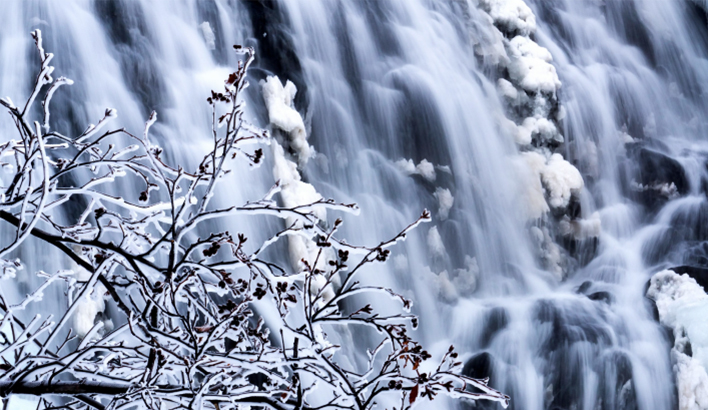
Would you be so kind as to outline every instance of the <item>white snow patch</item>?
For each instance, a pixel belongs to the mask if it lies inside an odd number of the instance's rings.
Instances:
[[[514,162],[517,172],[518,178],[516,178],[526,219],[531,220],[537,219],[541,217],[550,210],[544,195],[544,189],[541,182],[541,173],[544,169],[546,160],[544,156],[536,152],[524,152]]]
[[[506,79],[500,78],[497,82],[497,88],[501,95],[511,100],[517,100],[519,93],[515,86],[510,82]]]
[[[521,125],[518,126],[518,136],[517,141],[521,141],[520,145],[526,145],[530,144],[533,136],[536,135],[540,136],[541,140],[546,141],[550,141],[554,140],[559,142],[563,142],[563,137],[558,132],[554,123],[540,116],[533,117],[529,117],[525,118]]]
[[[632,180],[629,186],[634,190],[639,192],[650,191],[655,191],[659,194],[669,199],[673,199],[679,196],[678,190],[674,182],[666,183],[661,183],[649,184],[645,185]]]
[[[528,35],[534,33],[536,29],[536,19],[530,8],[521,0],[480,0],[480,6],[492,17],[494,24],[502,28],[508,32],[516,32],[522,35]]]
[[[454,198],[451,193],[449,189],[445,189],[438,187],[435,192],[434,195],[438,201],[438,215],[441,220],[446,220],[452,207],[454,203]]]
[[[416,174],[421,176],[430,182],[434,182],[436,178],[435,166],[430,162],[426,159],[421,160],[421,162],[417,165],[410,159],[401,159],[397,161],[396,160],[395,164],[397,168],[407,175],[412,175]]]
[[[557,208],[562,208],[567,206],[570,200],[571,194],[579,192],[584,187],[584,182],[579,171],[559,154],[553,154],[546,165],[542,172],[542,180],[548,193],[550,206]]]
[[[295,163],[285,158],[284,149],[277,143],[272,143],[274,160],[273,173],[275,179],[280,181],[280,195],[282,200],[283,206],[290,208],[309,204],[320,200],[322,197],[311,184],[302,181]],[[291,263],[293,267],[301,267],[301,258],[313,263],[319,249],[314,241],[310,238],[299,235],[290,235],[288,240]],[[312,210],[316,217],[322,220],[326,219],[326,210],[320,206]],[[296,221],[292,218],[287,218],[286,223],[289,227]],[[301,222],[294,227],[301,228]]]
[[[307,142],[307,135],[303,119],[293,106],[293,101],[297,92],[297,88],[289,79],[284,86],[277,76],[269,76],[265,81],[261,81],[263,95],[268,112],[270,123],[288,134],[290,148],[297,153],[299,162],[304,165],[314,154],[314,150]]]
[[[417,173],[415,164],[414,163],[411,159],[401,159],[395,162],[395,166],[402,172],[407,175],[412,175]]]
[[[672,328],[675,336],[675,342],[671,352],[677,380],[680,410],[703,410],[708,409],[708,374],[706,370],[708,366],[708,328],[705,324],[705,319],[708,315],[708,296],[700,285],[692,278],[685,274],[679,275],[670,270],[665,270],[653,275],[646,295],[656,301],[661,323]],[[689,342],[691,346],[692,356],[685,355],[685,348]]]
[[[625,131],[623,130],[621,131],[619,131],[619,137],[620,141],[624,144],[628,144],[636,142],[635,141],[635,139]]]
[[[601,233],[601,220],[599,212],[594,212],[589,218],[585,219],[578,218],[571,220],[566,216],[559,222],[559,228],[562,235],[566,236],[570,236],[577,240],[586,240],[586,239],[599,237]]]
[[[436,177],[435,170],[433,164],[424,159],[416,166],[417,173],[427,180],[431,182],[435,181]]]
[[[509,54],[511,61],[507,68],[512,82],[529,92],[544,92],[553,94],[561,87],[561,83],[556,72],[555,67],[551,64],[552,58],[550,52],[527,37],[521,36],[516,36],[509,43]]]
[[[459,269],[455,269],[451,274],[446,270],[436,274],[430,268],[426,266],[423,271],[425,283],[430,285],[433,292],[444,301],[448,303],[454,303],[461,297],[465,297],[469,296],[476,290],[479,274],[479,268],[475,257],[465,256],[465,268]]]
[[[462,296],[468,296],[476,290],[480,270],[477,261],[476,257],[471,257],[467,255],[465,258],[465,269],[455,269],[452,280],[458,292]]]

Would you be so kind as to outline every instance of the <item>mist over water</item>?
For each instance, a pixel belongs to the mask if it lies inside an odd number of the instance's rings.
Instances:
[[[219,87],[237,61],[232,44],[254,46],[257,52],[247,97],[252,122],[265,126],[269,122],[258,82],[271,74],[298,86],[295,106],[305,119],[311,144],[318,153],[300,172],[324,197],[360,204],[360,216],[346,215],[342,235],[351,243],[375,244],[394,235],[427,208],[433,212],[433,223],[421,226],[369,277],[412,297],[421,325],[416,335],[437,354],[453,343],[469,362],[465,370],[475,377],[491,376],[491,386],[511,396],[512,409],[677,409],[677,394],[669,353],[672,344],[643,293],[652,273],[674,266],[706,267],[708,260],[707,142],[708,20],[701,2],[652,0],[526,0],[538,23],[532,39],[550,52],[562,86],[556,95],[565,116],[557,122],[563,141],[543,148],[560,154],[580,171],[585,185],[565,211],[550,210],[539,220],[530,220],[524,190],[527,179],[519,169],[520,152],[543,147],[520,147],[501,121],[513,109],[496,82],[509,74],[497,60],[489,16],[472,1],[379,0],[346,2],[333,0],[231,1],[67,1],[6,1],[0,7],[0,96],[11,96],[17,104],[28,94],[37,61],[29,31],[42,29],[47,50],[55,54],[56,73],[76,80],[53,98],[53,127],[70,136],[99,120],[106,107],[117,108],[119,125],[138,132],[153,108],[160,118],[152,130],[172,161],[194,165],[209,146],[210,110],[205,101],[210,89]],[[241,202],[262,196],[273,182],[269,163],[222,188],[221,201]],[[278,221],[251,219],[232,223],[256,241],[278,227]],[[42,244],[31,242],[20,255],[29,270],[46,269],[46,260],[28,255],[53,255]],[[6,117],[0,120],[0,141],[14,137],[13,124]],[[581,224],[600,220],[598,233],[584,234]],[[461,406],[437,400],[434,408]],[[116,185],[117,194],[132,187]],[[542,227],[551,237],[538,238]]]

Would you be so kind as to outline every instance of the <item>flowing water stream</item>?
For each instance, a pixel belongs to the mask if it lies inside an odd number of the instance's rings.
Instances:
[[[295,106],[307,122],[310,143],[318,153],[300,172],[324,196],[359,203],[362,215],[347,218],[343,235],[351,242],[374,243],[397,232],[426,208],[433,210],[434,222],[418,229],[394,254],[383,279],[413,299],[422,324],[416,335],[439,352],[453,342],[469,361],[466,371],[475,376],[491,376],[492,386],[512,396],[511,409],[674,409],[678,402],[670,355],[670,337],[654,318],[651,304],[644,297],[645,284],[654,272],[673,265],[700,269],[708,263],[707,141],[708,25],[703,4],[680,0],[526,0],[536,19],[536,29],[509,28],[502,17],[490,18],[497,6],[519,1],[421,0],[139,1],[8,1],[0,3],[0,96],[26,96],[36,60],[29,32],[40,27],[59,73],[77,81],[54,98],[55,117],[67,119],[56,127],[77,132],[98,119],[106,106],[118,109],[121,125],[138,131],[152,108],[161,116],[154,130],[175,161],[194,162],[189,153],[208,141],[209,108],[204,101],[210,88],[217,88],[236,61],[231,44],[256,46],[257,56],[248,97],[254,123],[269,123],[257,81],[271,74],[293,81],[298,88]],[[516,75],[503,61],[502,37],[525,36],[548,50],[562,87],[555,93],[528,93],[531,102],[512,103],[498,80]],[[560,153],[580,171],[585,187],[573,190],[572,200],[536,218],[525,192],[529,169],[519,165],[520,152]],[[505,116],[516,122],[540,112],[553,117],[559,132],[552,142],[519,144],[503,125]],[[269,172],[255,172],[249,183],[224,188],[230,202],[259,196],[273,181]],[[243,222],[252,236],[264,229],[259,220]],[[5,117],[0,123],[0,140],[13,131]],[[38,244],[26,253],[52,255]]]

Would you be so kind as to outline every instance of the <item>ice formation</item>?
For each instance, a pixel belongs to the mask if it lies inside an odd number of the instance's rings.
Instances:
[[[438,187],[435,192],[434,195],[438,201],[438,217],[442,220],[446,220],[452,207],[454,203],[454,198],[451,193],[449,189],[445,189]]]
[[[564,216],[559,223],[559,228],[562,235],[571,237],[577,240],[582,240],[599,237],[601,232],[601,220],[599,212],[596,211],[586,219],[578,218],[571,220],[568,216]]]
[[[519,97],[519,92],[513,84],[506,79],[500,78],[497,82],[497,89],[499,90],[500,94],[507,98],[511,100],[515,100]]]
[[[290,208],[309,204],[321,200],[322,198],[311,184],[302,181],[300,174],[295,163],[287,159],[282,146],[277,143],[272,143],[274,164],[273,169],[273,174],[276,181],[280,181],[280,194],[283,206]],[[290,235],[288,241],[290,257],[292,266],[297,267],[301,267],[301,259],[305,259],[309,262],[313,262],[319,249],[316,244],[311,238],[301,235]],[[326,219],[326,211],[322,208],[315,208],[313,211],[318,218],[322,220]],[[296,223],[294,219],[288,218],[285,223],[290,226]],[[295,227],[301,227],[300,222]]]
[[[396,160],[395,164],[397,168],[407,175],[414,175],[414,174],[422,176],[425,179],[430,182],[434,182],[436,178],[435,166],[430,162],[426,159],[421,160],[421,162],[417,165],[410,159],[401,159],[397,161]]]
[[[448,303],[455,303],[459,298],[469,296],[476,290],[479,273],[479,268],[475,257],[465,256],[465,267],[453,270],[451,273],[446,270],[436,273],[427,266],[423,268],[423,276],[426,283],[430,285],[434,293],[443,300]]]
[[[520,160],[516,161],[516,165],[522,197],[525,206],[528,219],[538,219],[549,210],[549,206],[555,208],[563,208],[567,207],[573,194],[577,194],[584,187],[584,182],[579,171],[559,154],[553,154],[547,159],[542,153],[531,151],[521,153]]]
[[[303,165],[314,154],[314,150],[307,144],[307,136],[302,118],[298,112],[292,107],[292,102],[297,91],[293,83],[287,80],[285,87],[277,77],[268,77],[266,81],[261,82],[264,99],[267,107],[271,124],[287,133],[289,138],[288,142],[290,147],[295,153],[299,162]],[[296,163],[289,159],[282,145],[277,142],[272,142],[273,162],[273,178],[280,183],[280,195],[283,207],[291,208],[311,204],[323,199],[312,185],[303,181]],[[290,262],[294,269],[301,272],[305,267],[303,260],[312,265],[317,259],[318,253],[322,250],[322,254],[317,263],[321,271],[326,271],[327,262],[335,258],[331,248],[321,249],[309,234],[302,233],[288,236],[288,243]],[[311,293],[316,294],[328,283],[323,275],[319,274],[313,276]],[[322,207],[313,207],[311,211],[318,220],[326,220],[326,209]],[[303,228],[302,222],[292,218],[286,218],[286,225],[298,229]],[[323,293],[325,301],[330,300],[334,295],[330,285]]]
[[[479,4],[491,17],[498,28],[505,32],[515,32],[519,34],[528,36],[536,31],[536,19],[530,8],[521,0],[480,0]]]
[[[519,191],[521,194],[521,199],[525,213],[526,219],[533,220],[540,218],[550,209],[546,201],[543,187],[541,181],[541,173],[545,166],[546,159],[542,154],[530,151],[522,153],[519,158],[515,161],[518,177]]]
[[[554,123],[547,119],[540,116],[536,116],[534,117],[528,117],[523,120],[522,124],[518,126],[518,136],[516,140],[519,145],[527,145],[532,142],[532,138],[535,134],[540,137],[541,141],[552,141],[563,142],[563,137],[558,132]]]
[[[669,199],[673,199],[679,196],[678,188],[676,186],[674,182],[666,183],[661,183],[649,184],[645,185],[631,180],[630,187],[637,192],[654,191],[660,195]]]
[[[517,84],[527,91],[532,92],[537,92],[554,93],[561,87],[561,83],[557,75],[555,68],[552,64],[552,56],[548,50],[540,46],[528,37],[520,36],[516,36],[509,43],[508,51],[511,61],[508,67],[510,77],[512,82]]]
[[[554,241],[552,231],[559,228],[561,234],[570,235],[577,239],[584,239],[600,236],[600,218],[593,216],[587,219],[572,219],[563,215],[567,210],[572,197],[578,195],[585,185],[579,170],[556,152],[564,140],[557,123],[565,117],[565,111],[558,101],[558,92],[562,84],[552,63],[553,57],[549,51],[534,41],[533,36],[536,30],[536,20],[531,9],[521,0],[477,0],[477,4],[498,34],[479,37],[491,43],[484,45],[475,44],[475,51],[500,52],[493,59],[482,53],[485,62],[492,62],[502,78],[495,78],[497,91],[506,107],[506,117],[500,118],[497,122],[502,133],[511,137],[521,151],[518,158],[511,158],[516,172],[517,190],[522,216],[528,221],[533,221],[529,234],[536,241],[538,258],[542,265],[560,279],[564,276],[565,253]],[[546,216],[552,208],[556,223]]]
[[[559,154],[553,154],[548,161],[541,174],[544,185],[547,190],[549,199],[548,202],[552,207],[561,208],[566,207],[570,200],[572,193],[576,193],[584,187],[584,182],[579,171]]]
[[[298,161],[301,165],[305,164],[314,154],[314,149],[307,143],[307,134],[303,120],[301,116],[293,106],[293,101],[297,92],[297,88],[289,79],[284,86],[277,76],[269,76],[265,81],[261,81],[262,91],[271,124],[285,132],[288,137],[289,148],[293,150],[297,155]]]
[[[661,323],[673,329],[675,339],[671,354],[677,381],[680,410],[703,410],[708,409],[708,356],[708,328],[705,324],[705,319],[708,315],[708,296],[700,285],[692,278],[685,274],[679,275],[670,270],[664,270],[654,275],[651,279],[647,296],[654,300],[658,309]]]

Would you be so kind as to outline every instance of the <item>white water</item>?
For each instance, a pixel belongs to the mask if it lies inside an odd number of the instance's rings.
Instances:
[[[349,2],[329,0],[285,0],[262,8],[255,2],[205,1],[122,1],[112,2],[74,1],[6,1],[0,7],[0,96],[26,96],[35,61],[29,31],[43,29],[46,49],[54,52],[57,72],[77,81],[54,98],[54,116],[73,119],[56,127],[75,131],[98,119],[106,106],[118,108],[120,124],[137,131],[152,108],[161,116],[154,129],[176,161],[190,162],[190,152],[208,137],[208,105],[201,103],[235,63],[231,44],[256,45],[259,59],[254,70],[249,104],[260,124],[268,123],[256,81],[270,73],[295,82],[300,91],[295,103],[310,127],[310,144],[319,152],[303,173],[323,196],[359,203],[363,214],[346,218],[344,236],[351,242],[374,243],[397,232],[427,207],[437,213],[436,189],[449,189],[455,200],[447,219],[420,227],[387,266],[389,283],[413,297],[422,322],[417,336],[440,350],[453,343],[479,366],[489,359],[493,386],[511,395],[514,409],[672,409],[677,402],[669,354],[670,344],[643,297],[644,284],[659,268],[687,264],[706,266],[700,245],[708,239],[705,193],[702,188],[708,154],[705,93],[708,82],[708,30],[701,10],[686,0],[527,1],[537,18],[536,41],[551,52],[562,86],[559,96],[567,115],[561,124],[566,143],[557,150],[578,167],[586,183],[579,200],[585,220],[598,210],[603,225],[597,252],[592,252],[592,240],[579,243],[561,278],[537,260],[537,245],[530,239],[516,165],[519,151],[512,137],[498,128],[498,119],[506,114],[502,97],[497,93],[493,54],[481,60],[473,50],[485,46],[488,25],[473,1],[380,0]],[[643,146],[673,156],[684,167],[687,180],[668,204],[660,203],[652,211],[642,206],[636,183],[672,182],[675,176],[638,172],[636,160]],[[267,172],[254,172],[251,183],[230,187],[229,201],[256,197],[272,183]],[[427,160],[437,166],[435,181],[402,172],[395,164],[400,159]],[[213,51],[199,28],[207,20],[215,35]],[[252,223],[238,228],[255,237],[265,227]],[[0,121],[1,141],[13,132],[6,117]],[[641,143],[627,145],[623,131]],[[48,253],[43,247],[24,252]]]

